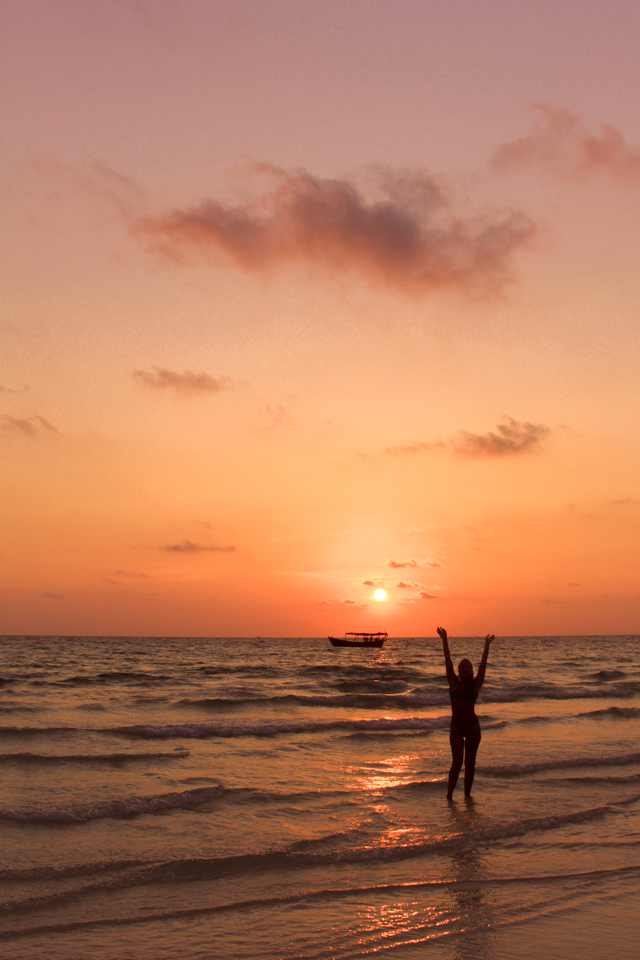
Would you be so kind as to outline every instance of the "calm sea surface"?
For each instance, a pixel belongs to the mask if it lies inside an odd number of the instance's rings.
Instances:
[[[460,782],[453,804],[446,803],[449,709],[440,641],[390,639],[382,650],[333,649],[325,639],[0,638],[0,937],[13,960],[96,958],[281,958],[432,957],[436,960],[519,960],[570,955],[585,960],[636,960],[640,953],[640,647],[639,637],[496,639],[477,708],[482,728],[473,803],[464,801]],[[452,656],[480,661],[481,640],[452,638]]]

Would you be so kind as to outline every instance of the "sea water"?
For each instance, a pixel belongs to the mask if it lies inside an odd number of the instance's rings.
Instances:
[[[437,639],[390,639],[382,649],[334,649],[326,639],[234,639],[6,637],[0,641],[0,936],[14,960],[96,958],[294,958],[419,957],[466,960],[575,956],[585,960],[636,960],[640,952],[640,649],[637,637],[498,638],[492,646],[486,680],[476,707],[483,728],[472,801],[465,801],[460,782],[452,804],[446,801],[449,707],[441,647]],[[466,655],[478,665],[482,640],[453,638],[453,662]]]

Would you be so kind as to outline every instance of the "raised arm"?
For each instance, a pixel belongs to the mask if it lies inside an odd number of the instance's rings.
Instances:
[[[479,691],[483,684],[485,677],[490,645],[495,638],[494,634],[485,636],[485,644],[479,668],[473,683],[473,686],[476,691]]]
[[[447,632],[444,628],[438,627],[437,631],[442,640],[446,669],[447,680],[450,686],[455,685],[457,680],[454,668],[452,662],[449,649]]]

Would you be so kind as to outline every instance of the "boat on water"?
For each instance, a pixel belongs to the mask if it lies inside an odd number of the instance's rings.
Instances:
[[[344,638],[337,638],[329,636],[329,640],[334,647],[370,647],[381,648],[388,637],[387,631],[380,631],[375,633],[367,632],[346,632]]]

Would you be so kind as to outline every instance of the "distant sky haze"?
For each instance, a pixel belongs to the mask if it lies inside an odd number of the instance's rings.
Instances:
[[[640,7],[635,3],[438,0],[186,0],[5,0],[0,7],[2,270],[0,378],[0,634],[319,636],[349,630],[385,630],[400,636],[432,635],[440,622],[454,634],[620,634],[640,631],[640,271]]]

